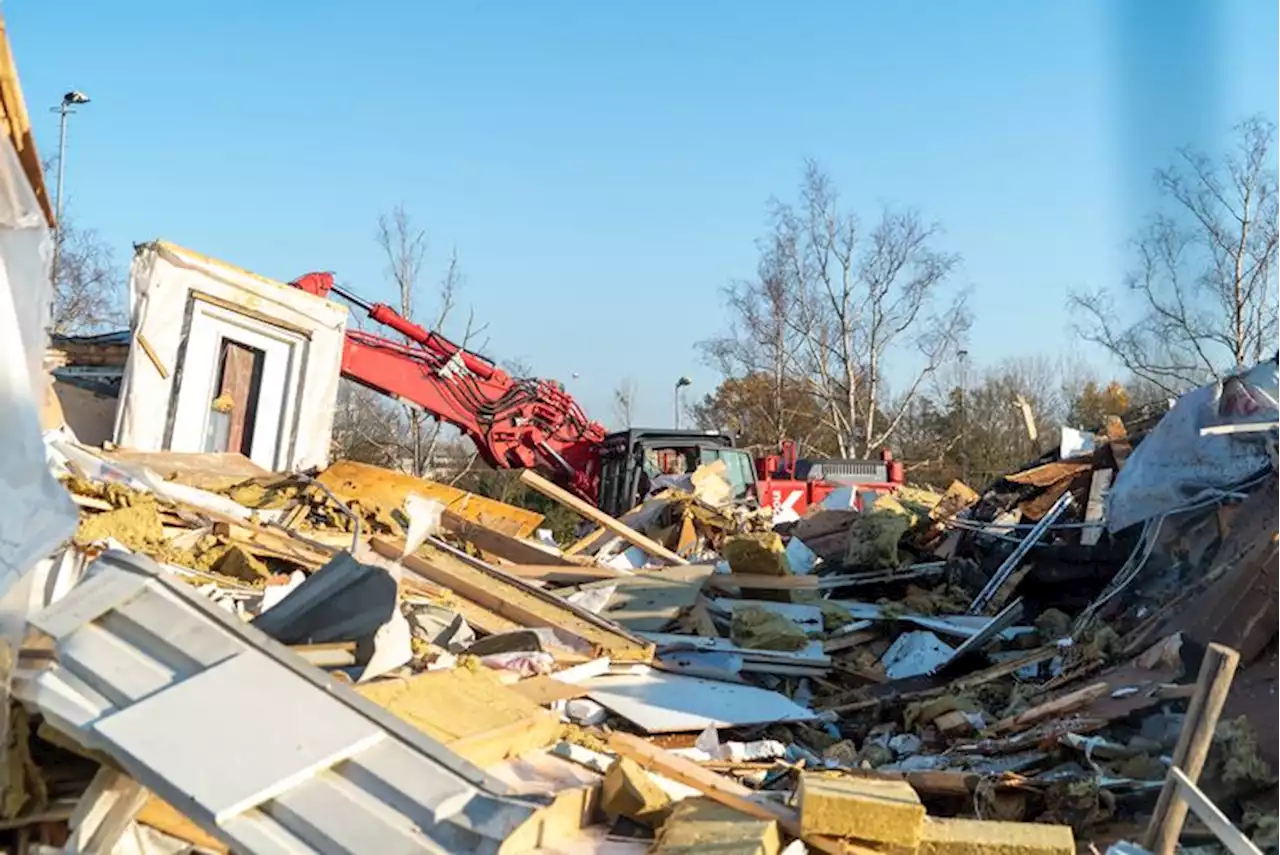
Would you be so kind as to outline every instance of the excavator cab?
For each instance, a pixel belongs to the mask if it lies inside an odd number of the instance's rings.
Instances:
[[[663,475],[677,476],[693,472],[699,466],[723,459],[727,478],[733,487],[735,499],[743,499],[754,491],[756,483],[753,461],[745,451],[734,448],[730,437],[715,432],[644,429],[630,429],[607,435],[603,442],[600,457],[600,483],[598,502],[600,509],[613,516],[620,516],[641,502],[655,479]]]

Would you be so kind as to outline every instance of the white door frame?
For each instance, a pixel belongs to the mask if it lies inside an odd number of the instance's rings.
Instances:
[[[249,456],[257,464],[273,471],[286,468],[298,393],[305,336],[193,297],[190,325],[184,350],[169,451],[202,452],[209,420],[209,409],[217,376],[221,341],[225,339],[259,350],[264,354],[254,426],[254,434]]]

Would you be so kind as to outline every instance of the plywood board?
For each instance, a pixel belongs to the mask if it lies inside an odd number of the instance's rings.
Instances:
[[[263,657],[243,653],[95,723],[92,728],[111,747],[157,773],[211,814],[216,823],[276,796],[320,770],[364,750],[385,737],[384,732],[338,700],[319,698],[310,684],[281,670]],[[193,737],[192,723],[203,721],[251,723],[256,748],[252,765],[238,763],[236,752],[227,753],[216,736]],[[290,710],[306,713],[287,715]]]
[[[495,500],[469,493],[461,489],[369,465],[343,460],[333,464],[317,478],[343,500],[357,500],[367,507],[378,507],[388,513],[403,508],[404,500],[410,493],[441,501],[450,510],[462,517],[515,537],[529,537],[544,520],[540,514]]]
[[[782,694],[752,686],[653,671],[647,673],[600,677],[583,683],[590,691],[587,696],[649,733],[665,733],[701,731],[708,726],[729,727],[776,722],[811,720],[816,714]]]

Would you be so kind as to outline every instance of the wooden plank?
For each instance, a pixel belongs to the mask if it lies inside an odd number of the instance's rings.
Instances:
[[[544,674],[522,680],[509,686],[511,690],[541,706],[545,706],[559,700],[567,700],[585,697],[591,690],[580,685],[565,682]]]
[[[823,653],[830,654],[845,650],[868,643],[881,637],[881,632],[874,630],[863,630],[853,632],[841,637],[829,640],[823,643]]]
[[[1111,484],[1114,473],[1113,469],[1100,469],[1093,472],[1090,484],[1084,519],[1085,523],[1098,523],[1098,525],[1084,528],[1081,533],[1080,542],[1082,546],[1093,546],[1097,544],[1102,534],[1102,523],[1105,505],[1105,498]]]
[[[152,364],[162,379],[168,379],[169,375],[169,371],[144,335],[139,331],[135,336],[135,340],[148,359]]]
[[[565,565],[569,563],[559,554],[465,518],[447,509],[442,516],[442,525],[448,531],[467,541],[482,551],[507,561],[522,565]]]
[[[54,215],[46,189],[43,166],[37,151],[25,102],[22,92],[4,21],[0,18],[0,101],[2,105],[5,128],[46,221],[51,227],[55,225]]]
[[[731,573],[729,574],[716,574],[708,578],[707,585],[719,589],[790,590],[816,589],[820,587],[818,576],[772,576],[761,574]]]
[[[1092,464],[1091,460],[1055,461],[1037,466],[1030,469],[1004,476],[1004,480],[1011,483],[1033,486],[1044,488],[1069,480],[1075,476],[1092,468]]]
[[[1193,785],[1202,771],[1208,755],[1221,711],[1225,703],[1240,657],[1236,651],[1219,644],[1210,644],[1206,652],[1198,675],[1195,694],[1191,699],[1172,758],[1174,768],[1182,770]],[[1150,820],[1143,846],[1154,855],[1173,855],[1186,817],[1188,806],[1181,796],[1176,777],[1166,779]]]
[[[69,822],[71,832],[64,851],[73,853],[112,852],[124,836],[148,798],[148,792],[141,784],[113,768],[102,766],[95,775],[88,789],[78,804]]]
[[[448,588],[455,594],[522,626],[557,628],[583,640],[616,661],[647,662],[652,659],[653,646],[588,613],[582,613],[552,595],[533,588],[513,577],[503,579],[485,572],[428,545],[423,547],[418,554],[401,557],[402,545],[375,537],[370,544],[381,555],[398,561],[409,570]]]
[[[784,805],[759,799],[754,792],[730,779],[707,770],[694,762],[674,754],[643,739],[620,731],[614,731],[609,734],[608,743],[610,749],[619,756],[628,758],[644,768],[695,789],[720,803],[756,818],[776,821],[793,836],[798,836],[800,832],[798,813]]]
[[[663,559],[672,564],[683,565],[690,562],[655,541],[636,531],[530,470],[524,470],[521,474],[521,481],[549,498],[553,499],[584,518],[610,531],[649,554]]]
[[[998,733],[1027,728],[1045,719],[1060,716],[1086,706],[1111,692],[1107,682],[1098,682],[1031,708],[1015,716],[998,721],[991,728],[992,733]]]
[[[562,585],[577,585],[585,583],[622,578],[626,578],[629,574],[603,566],[581,566],[569,565],[557,566],[541,564],[537,565],[512,564],[499,566],[503,572],[523,579],[535,580]]]
[[[369,465],[343,460],[333,464],[317,478],[345,502],[355,501],[367,508],[375,507],[388,514],[402,509],[405,497],[411,493],[440,501],[450,510],[462,517],[515,537],[529,537],[544,520],[540,514],[495,500],[469,493],[454,487]]]
[[[1170,777],[1178,787],[1178,792],[1182,799],[1186,801],[1195,815],[1205,823],[1223,845],[1234,855],[1261,855],[1261,850],[1237,828],[1229,820],[1179,768],[1173,766],[1170,770]]]
[[[666,505],[670,495],[670,490],[664,490],[649,497],[616,519],[631,528],[637,528]],[[566,555],[574,555],[584,551],[600,552],[615,536],[598,525],[564,551]]]
[[[316,569],[327,563],[339,549],[324,548],[319,544],[312,544],[283,532],[248,521],[237,521],[194,508],[195,512],[215,519],[214,533],[222,536],[235,543],[247,545],[256,550],[281,557],[299,564]]]

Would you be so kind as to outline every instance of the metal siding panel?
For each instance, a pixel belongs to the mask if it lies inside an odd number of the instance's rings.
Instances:
[[[96,723],[93,729],[108,743],[133,760],[125,767],[151,769],[217,821],[255,806],[337,762],[357,754],[386,735],[335,699],[316,694],[309,685],[290,674],[282,674],[258,653],[246,652]],[[255,747],[250,758],[228,749],[223,742],[192,731],[191,722],[252,722]]]
[[[446,851],[431,842],[418,826],[368,793],[331,773],[325,773],[287,791],[263,806],[263,812],[321,851],[338,851],[350,853],[378,853],[388,855],[418,855]]]
[[[110,701],[114,707],[123,707],[140,700],[172,684],[177,677],[175,672],[109,631],[95,624],[87,624],[62,639],[58,646],[59,658],[62,665]]]
[[[48,670],[24,684],[24,695],[52,714],[52,720],[87,746],[108,752],[139,780],[239,851],[265,855],[340,853],[498,852],[504,839],[528,820],[537,805],[506,795],[506,789],[437,743],[372,706],[249,627],[224,618],[213,605],[154,574],[151,563],[114,556],[97,567],[99,574],[40,616],[44,625],[58,629],[61,667]],[[194,724],[210,718],[254,721],[253,739],[221,740],[206,737]],[[273,752],[276,743],[298,746],[300,722],[335,751]],[[262,725],[279,721],[284,733],[262,733]]]

